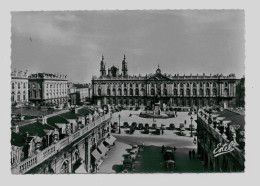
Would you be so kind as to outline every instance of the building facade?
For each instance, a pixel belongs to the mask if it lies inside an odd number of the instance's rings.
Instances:
[[[11,100],[12,104],[17,103],[24,103],[28,102],[28,76],[27,71],[18,71],[14,70],[11,74]]]
[[[171,75],[162,73],[159,65],[155,73],[143,76],[141,75],[129,75],[125,55],[122,64],[122,73],[118,73],[120,68],[113,66],[106,71],[106,67],[103,55],[100,65],[100,77],[92,77],[92,93],[93,103],[98,105],[109,104],[113,105],[142,106],[149,106],[153,104],[158,97],[161,105],[172,106],[192,107],[193,106],[199,107],[215,105],[221,105],[225,107],[228,107],[235,104],[236,92],[236,86],[239,80],[232,74],[225,76],[221,74],[213,75],[191,75],[193,74],[180,76],[179,74]]]
[[[71,83],[70,82],[68,91],[69,97],[69,101],[71,105],[78,105],[86,103],[90,103],[91,101],[91,97],[92,93],[91,88],[91,84],[75,84]]]
[[[48,174],[53,173],[57,174],[76,173],[80,170],[80,173],[91,173],[96,171],[98,167],[102,162],[105,155],[110,145],[113,145],[115,138],[110,135],[110,125],[111,115],[110,111],[101,113],[97,111],[93,112],[87,108],[78,108],[69,112],[52,115],[45,115],[36,122],[21,126],[16,126],[13,128],[11,142],[12,147],[11,156],[11,165],[13,174]]]
[[[68,99],[68,88],[67,81],[68,83],[67,76],[65,75],[61,75],[45,73],[35,73],[37,74],[32,74],[28,77],[29,85],[28,89],[29,93],[29,101],[36,104],[42,103],[40,104],[55,104],[55,105],[67,103]]]
[[[206,169],[213,172],[243,172],[245,167],[244,163],[245,161],[245,119],[243,114],[239,113],[229,110],[224,110],[220,112],[210,113],[205,110],[198,111],[197,124],[197,144],[198,154]],[[232,150],[226,147],[221,149],[219,146],[222,145],[224,146],[233,143]],[[217,152],[220,155],[216,155]]]

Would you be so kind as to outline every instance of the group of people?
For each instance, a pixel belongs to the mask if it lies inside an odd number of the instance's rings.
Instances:
[[[162,152],[163,154],[165,150],[165,146],[163,144],[162,148]],[[178,149],[174,146],[173,149],[174,152]]]
[[[193,148],[192,152],[190,149],[189,152],[189,159],[195,159],[195,150]]]

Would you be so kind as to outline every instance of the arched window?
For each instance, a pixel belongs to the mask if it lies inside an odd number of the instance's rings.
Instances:
[[[180,87],[183,87],[183,83],[180,83]]]
[[[157,94],[160,95],[161,95],[161,89],[159,87],[157,90]]]
[[[20,89],[20,83],[18,83],[18,89]]]
[[[164,83],[164,87],[165,89],[167,85],[165,84],[167,83]]]
[[[186,86],[189,87],[190,87],[190,84],[188,82]]]
[[[213,96],[216,96],[217,94],[217,90],[215,89],[213,89]]]
[[[202,96],[203,96],[203,89],[200,89],[199,91],[199,95]]]
[[[164,89],[163,91],[163,95],[167,96],[167,89]]]
[[[130,82],[130,87],[132,87],[132,84]]]
[[[23,101],[27,100],[26,99],[26,93],[27,92],[23,91]]]
[[[120,88],[119,87],[118,92],[119,96],[122,96],[122,93]]]
[[[193,89],[193,96],[197,96],[197,90],[195,89]]]
[[[174,95],[177,96],[177,89],[174,89]]]
[[[127,89],[124,89],[124,95],[127,96]]]
[[[145,94],[145,89],[143,87],[141,90],[141,96],[144,96]]]
[[[180,95],[183,96],[184,94],[184,90],[182,89],[180,89]]]
[[[139,96],[139,89],[136,88],[135,93],[136,96]]]
[[[229,92],[228,89],[224,89],[224,95],[225,97],[229,96]]]
[[[206,89],[206,95],[209,96],[210,94],[210,89]]]
[[[153,89],[151,89],[151,95],[155,96],[153,95],[155,95],[155,90]]]
[[[130,96],[133,96],[133,89],[130,89]]]
[[[190,96],[190,89],[187,89],[186,91],[186,95],[189,96]]]
[[[193,87],[196,88],[196,83],[193,83]]]
[[[225,83],[225,87],[228,87],[228,83],[226,81]]]
[[[203,85],[204,84],[200,83],[200,87],[203,87]]]
[[[213,86],[214,87],[216,87],[216,83],[214,81]]]
[[[113,92],[113,96],[116,96],[116,89],[114,87]]]
[[[20,91],[18,91],[17,96],[17,100],[19,103],[20,99]]]
[[[99,87],[98,92],[98,96],[101,96],[101,89]]]
[[[111,93],[110,89],[107,89],[107,94],[109,97]]]
[[[124,83],[124,87],[127,87],[126,83]]]
[[[151,83],[151,87],[154,87],[154,85],[155,84]]]
[[[14,83],[12,83],[12,89],[14,89]]]
[[[177,85],[178,84],[174,83],[174,87],[177,87]]]
[[[210,85],[207,81],[206,86],[207,87],[211,86]]]
[[[12,92],[11,97],[11,101],[14,102],[14,92]]]

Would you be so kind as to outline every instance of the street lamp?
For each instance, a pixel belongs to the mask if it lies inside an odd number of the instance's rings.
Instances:
[[[191,115],[190,121],[191,119],[190,131],[191,129],[191,137],[193,137],[192,130],[192,123],[193,119]]]
[[[121,115],[120,114],[118,115],[119,121],[119,134],[121,134],[120,121]]]

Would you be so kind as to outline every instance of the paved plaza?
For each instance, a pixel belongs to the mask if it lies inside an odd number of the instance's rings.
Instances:
[[[132,173],[154,173],[158,172],[162,173],[166,173],[170,172],[166,168],[165,163],[161,149],[162,145],[171,150],[175,147],[178,149],[174,152],[176,164],[176,170],[173,171],[177,173],[188,172],[205,172],[203,166],[197,156],[197,154],[195,155],[195,159],[189,159],[189,150],[196,150],[196,145],[194,142],[194,137],[190,137],[190,131],[186,129],[186,136],[180,136],[178,133],[179,124],[184,122],[185,119],[188,123],[184,126],[188,129],[190,122],[190,117],[187,112],[179,112],[177,118],[161,119],[157,119],[154,121],[152,119],[140,118],[139,114],[142,110],[136,111],[128,111],[124,110],[113,114],[112,123],[119,122],[118,114],[122,117],[120,119],[121,127],[124,122],[128,122],[130,125],[132,122],[143,123],[143,124],[147,123],[151,126],[155,122],[159,126],[164,123],[167,128],[170,123],[174,123],[177,129],[175,130],[165,130],[163,135],[156,135],[152,133],[148,134],[143,134],[141,130],[136,130],[133,135],[128,134],[128,128],[121,128],[121,134],[115,133],[111,135],[117,138],[115,145],[111,147],[111,149],[108,153],[100,167],[98,173],[122,173],[123,169],[123,162],[124,158],[128,155],[133,145],[140,145],[144,144],[145,148],[140,150],[136,159],[134,168]],[[193,119],[193,123],[196,129],[196,115],[192,115]],[[132,116],[128,117],[131,112]]]

